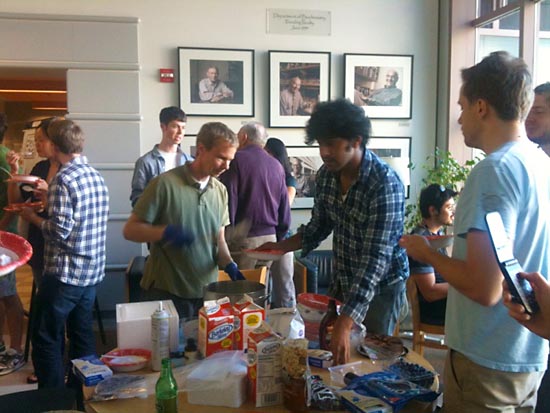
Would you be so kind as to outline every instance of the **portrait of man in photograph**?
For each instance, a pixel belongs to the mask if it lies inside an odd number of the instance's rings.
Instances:
[[[320,63],[305,63],[283,62],[280,65],[280,116],[309,116],[315,105],[319,100],[320,86]]]
[[[402,90],[399,83],[400,75],[402,68],[370,66],[356,66],[355,71],[354,104],[361,106],[401,106],[402,102]]]
[[[230,104],[243,104],[243,61],[237,61],[190,60],[190,71],[191,77],[190,81],[191,95],[191,103]]]

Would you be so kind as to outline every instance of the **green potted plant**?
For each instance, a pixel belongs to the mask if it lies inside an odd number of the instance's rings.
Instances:
[[[422,180],[422,188],[433,183],[437,183],[460,193],[466,179],[472,169],[479,160],[479,158],[467,161],[462,165],[447,151],[442,151],[436,147],[434,154],[427,157],[426,161],[422,167],[426,172],[426,176]],[[404,232],[409,233],[421,219],[421,214],[417,202],[406,205]],[[411,164],[410,169],[414,169],[414,165]]]

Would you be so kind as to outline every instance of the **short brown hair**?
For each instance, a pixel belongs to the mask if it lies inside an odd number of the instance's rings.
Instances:
[[[238,140],[236,135],[228,126],[223,123],[219,122],[210,122],[202,125],[202,126],[198,133],[196,143],[201,144],[208,150],[212,149],[218,140],[224,140],[230,142],[234,146],[238,146]]]
[[[64,120],[55,120],[51,122],[48,128],[48,136],[52,142],[56,145],[63,154],[78,154],[83,151],[84,135],[81,128],[73,120],[62,119]]]
[[[463,96],[471,103],[477,99],[484,99],[494,108],[500,119],[506,121],[517,120],[524,121],[528,114],[534,98],[531,75],[526,64],[522,59],[512,57],[509,53],[502,51],[492,53],[477,64],[469,68],[462,70],[462,78],[463,82],[462,91]]]

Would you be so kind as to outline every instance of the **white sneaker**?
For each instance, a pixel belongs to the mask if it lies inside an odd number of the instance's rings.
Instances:
[[[4,354],[0,355],[0,376],[8,374],[13,372],[25,365],[25,361],[22,353],[19,353],[13,349],[8,349]]]

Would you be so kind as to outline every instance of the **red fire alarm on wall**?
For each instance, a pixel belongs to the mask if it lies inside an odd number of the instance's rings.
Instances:
[[[159,69],[160,73],[160,82],[173,83],[175,75],[174,74],[174,70],[172,69]]]

